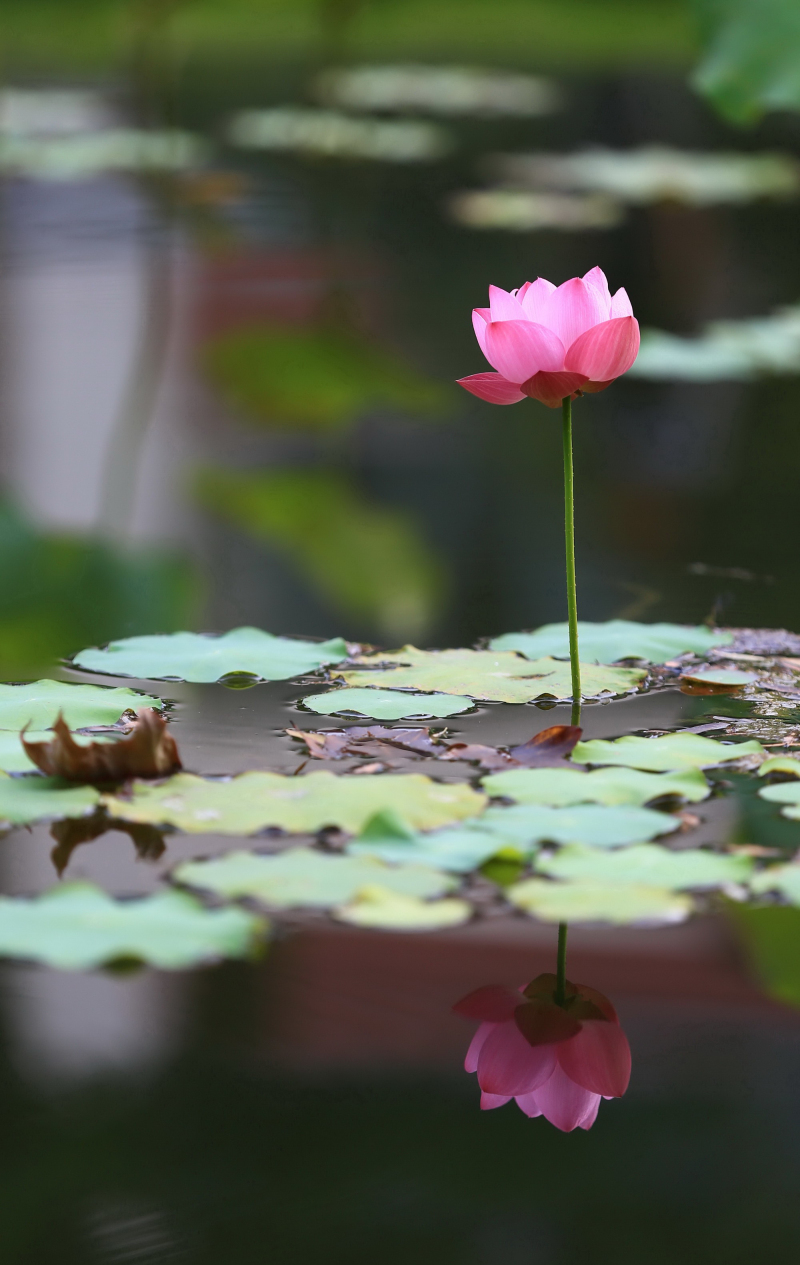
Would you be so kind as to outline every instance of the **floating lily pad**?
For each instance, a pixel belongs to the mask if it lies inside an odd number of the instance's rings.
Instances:
[[[794,780],[764,786],[758,791],[759,796],[766,800],[784,805],[781,811],[783,816],[793,820],[800,820],[800,781]]]
[[[146,898],[119,902],[91,884],[75,883],[56,888],[34,899],[0,897],[0,954],[40,961],[57,968],[84,970],[120,959],[137,959],[163,969],[182,969],[208,960],[246,956],[266,931],[266,922],[240,909],[208,910],[188,894],[164,890]]]
[[[562,848],[553,856],[536,858],[535,869],[560,880],[599,882],[604,884],[643,885],[673,890],[711,888],[733,883],[747,883],[753,871],[753,861],[747,856],[723,855],[704,850],[692,849],[673,851],[655,844],[641,844],[611,852],[574,845]]]
[[[405,691],[370,688],[341,688],[319,694],[307,696],[301,700],[304,706],[319,714],[327,715],[354,714],[368,718],[386,720],[453,716],[474,707],[472,698],[440,693],[420,694]]]
[[[227,780],[207,779],[183,772],[157,785],[140,781],[133,782],[131,798],[108,795],[102,801],[110,815],[125,820],[172,825],[184,831],[235,834],[250,834],[270,826],[297,832],[312,832],[331,825],[356,834],[372,815],[390,807],[417,829],[431,829],[477,815],[486,803],[485,797],[465,784],[440,784],[421,774],[386,774],[379,777],[334,774],[324,771],[293,777],[266,772],[248,772]]]
[[[84,816],[94,811],[100,799],[99,792],[90,786],[76,786],[57,779],[38,776],[12,777],[0,772],[0,822],[12,824],[27,824],[35,821]]]
[[[389,867],[377,859],[330,855],[309,848],[293,848],[272,857],[239,850],[214,860],[183,863],[175,869],[173,877],[179,882],[195,888],[214,892],[231,899],[249,897],[274,907],[313,906],[327,908],[348,903],[364,888],[379,886],[386,890],[416,898],[439,896],[453,888],[456,881],[444,874],[419,866]]]
[[[483,830],[476,824],[424,833],[411,830],[397,814],[390,810],[375,814],[366,824],[363,830],[348,846],[347,850],[350,855],[377,857],[387,862],[399,864],[416,864],[457,873],[465,873],[477,868],[503,848],[504,842],[496,833]]]
[[[653,738],[645,738],[628,735],[612,741],[597,739],[578,743],[571,756],[572,761],[582,764],[617,765],[655,772],[678,771],[686,769],[711,767],[750,755],[766,754],[760,743],[754,740],[735,744],[724,744],[696,733],[676,732]]]
[[[713,647],[730,643],[733,639],[731,634],[711,630],[703,626],[688,627],[667,623],[645,624],[619,619],[602,623],[578,622],[580,662],[611,664],[621,659],[636,658],[656,663],[662,663],[685,651],[704,654]],[[490,641],[491,650],[519,652],[530,660],[549,655],[567,658],[569,654],[569,629],[566,623],[544,625],[533,632],[507,633]]]
[[[349,686],[374,685],[391,689],[403,688],[444,692],[489,701],[524,703],[539,698],[572,698],[570,665],[548,657],[530,662],[511,652],[479,651],[464,649],[427,651],[407,646],[393,654],[377,654],[358,658],[359,668],[338,673]],[[620,694],[635,690],[646,674],[643,670],[602,667],[581,663],[583,697]]]
[[[790,903],[800,906],[800,864],[794,863],[770,866],[758,873],[751,881],[751,889],[754,893],[759,894],[773,891],[781,893]]]
[[[757,771],[759,776],[765,776],[771,773],[782,773],[790,775],[796,778],[800,778],[800,761],[790,756],[772,756],[760,764]]]
[[[682,673],[682,679],[707,685],[738,687],[751,683],[758,679],[758,674],[737,669],[728,669],[705,667]]]
[[[140,679],[171,679],[202,683],[215,682],[230,674],[250,674],[262,680],[285,680],[342,661],[348,654],[347,644],[340,638],[319,642],[275,636],[256,628],[242,627],[217,636],[185,632],[133,637],[109,643],[104,649],[93,648],[82,650],[73,659],[74,666],[108,675],[134,677]]]
[[[360,890],[352,901],[334,910],[334,918],[353,925],[395,931],[431,931],[464,924],[472,915],[472,908],[467,901],[455,898],[426,902],[412,896],[404,896],[377,884]]]
[[[562,883],[533,878],[509,887],[507,894],[512,904],[543,921],[552,922],[607,922],[619,925],[673,923],[682,921],[692,912],[693,904],[690,897],[663,888],[644,885],[624,885],[589,882]]]
[[[482,829],[496,831],[505,840],[530,847],[542,841],[561,843],[579,843],[600,848],[614,847],[646,841],[675,830],[680,826],[679,818],[639,807],[580,804],[570,808],[556,808],[534,805],[519,805],[506,808],[490,807],[478,821]]]
[[[606,767],[588,773],[566,767],[539,769],[511,769],[482,778],[482,785],[489,795],[507,797],[523,804],[539,804],[557,807],[589,802],[610,805],[631,805],[642,806],[652,800],[671,795],[692,802],[699,802],[710,794],[710,785],[701,771],[694,769],[662,774],[648,773],[625,767]]]
[[[113,688],[51,680],[42,680],[28,684],[14,685],[0,684],[0,729],[19,731],[26,725],[40,731],[51,727],[61,711],[69,728],[77,729],[115,724],[127,711],[132,713],[144,706],[162,709],[163,700],[123,687]]]

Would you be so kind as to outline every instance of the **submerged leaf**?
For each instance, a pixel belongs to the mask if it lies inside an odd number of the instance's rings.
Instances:
[[[405,728],[390,728],[377,725],[366,727],[354,727],[322,731],[285,730],[288,735],[304,743],[310,758],[336,760],[351,757],[378,758],[387,762],[401,755],[435,756],[447,749],[431,737],[429,729],[425,727]]]
[[[540,804],[556,807],[590,802],[608,805],[642,805],[665,796],[672,796],[698,803],[710,794],[711,787],[699,768],[670,773],[648,773],[625,767],[609,767],[586,772],[568,768],[508,770],[482,778],[482,785],[489,795],[509,798],[524,804]]]
[[[699,849],[674,851],[658,845],[645,843],[610,852],[574,845],[562,848],[553,856],[536,858],[535,869],[549,876],[560,880],[597,882],[605,884],[640,885],[676,890],[711,888],[734,883],[746,883],[753,871],[753,860],[746,856],[723,855]]]
[[[490,807],[479,820],[479,828],[496,832],[506,840],[530,847],[544,841],[559,843],[580,843],[599,848],[615,847],[649,840],[678,829],[681,823],[678,817],[639,807],[580,804],[574,807],[560,808],[524,804],[511,807]]]
[[[32,959],[57,968],[85,970],[121,959],[136,959],[163,969],[183,969],[208,960],[246,956],[267,930],[264,921],[240,909],[208,910],[188,894],[165,890],[142,899],[118,902],[91,884],[75,883],[55,888],[34,899],[0,897],[0,955]]]
[[[360,890],[351,902],[340,906],[333,911],[334,918],[353,925],[396,931],[431,931],[464,924],[472,915],[472,908],[466,901],[455,898],[426,902],[412,896],[404,896],[379,885],[371,885]]]
[[[646,624],[618,619],[601,623],[579,622],[578,628],[581,662],[611,664],[621,659],[634,658],[660,663],[684,652],[704,654],[713,647],[730,643],[733,639],[731,634],[708,629],[704,626],[690,627],[666,623]],[[514,650],[531,659],[549,655],[569,658],[569,628],[567,623],[547,624],[532,632],[509,633],[495,638],[490,642],[491,649],[502,651]]]
[[[447,717],[461,713],[474,707],[472,698],[442,693],[418,694],[401,690],[366,688],[340,688],[323,693],[304,697],[301,702],[310,710],[323,715],[353,714],[385,720],[433,717]]]
[[[132,713],[144,705],[159,709],[164,706],[162,700],[125,687],[116,688],[51,680],[41,680],[33,683],[16,685],[0,684],[0,729],[11,729],[18,732],[27,725],[40,731],[53,727],[60,714],[68,726],[73,729],[115,725],[125,713]]]
[[[132,777],[162,777],[182,768],[175,740],[167,730],[167,720],[151,708],[141,708],[137,713],[137,719],[129,734],[116,741],[78,744],[72,736],[60,713],[53,727],[55,735],[50,741],[28,741],[23,730],[20,738],[26,754],[44,774],[70,781],[87,782],[123,781]]]
[[[618,925],[672,923],[683,921],[693,910],[692,898],[660,887],[608,884],[587,881],[571,883],[552,882],[544,879],[528,879],[509,888],[507,895],[511,903],[540,919],[549,922],[607,922]]]
[[[70,786],[59,780],[37,776],[11,777],[4,773],[0,775],[0,822],[15,824],[28,824],[36,821],[81,816],[93,812],[99,801],[99,794],[92,786]]]
[[[736,744],[720,742],[695,733],[683,731],[652,738],[646,738],[627,735],[612,741],[597,739],[578,743],[571,757],[575,763],[599,765],[618,765],[655,772],[678,771],[684,769],[711,767],[750,755],[766,754],[760,743],[754,740]]]
[[[371,816],[383,809],[393,808],[415,828],[430,829],[479,814],[487,799],[465,784],[438,784],[422,774],[387,774],[379,777],[341,776],[322,771],[293,777],[266,772],[248,772],[226,780],[205,779],[183,772],[157,785],[134,781],[130,797],[105,795],[102,801],[109,815],[125,820],[170,824],[184,831],[250,835],[271,826],[293,832],[313,832],[332,825],[355,834]]]
[[[93,648],[80,651],[73,659],[74,666],[108,675],[127,676],[143,679],[174,679],[200,683],[217,681],[230,674],[250,674],[262,680],[285,680],[339,662],[348,656],[347,644],[340,638],[319,642],[274,636],[257,628],[242,627],[218,636],[185,632],[133,637],[111,642],[103,649]],[[72,688],[93,689],[98,687],[83,686]]]

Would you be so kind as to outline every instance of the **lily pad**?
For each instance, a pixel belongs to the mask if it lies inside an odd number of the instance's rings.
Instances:
[[[395,931],[433,931],[464,924],[472,915],[472,908],[467,901],[455,898],[426,902],[412,896],[405,896],[378,885],[373,885],[360,890],[352,901],[333,910],[335,918],[353,925]]]
[[[173,873],[175,880],[191,887],[214,892],[230,899],[249,897],[275,907],[313,906],[327,908],[348,903],[363,889],[378,885],[385,890],[416,898],[439,896],[453,888],[456,881],[446,875],[420,866],[389,867],[377,859],[330,855],[309,848],[297,847],[270,857],[240,850],[214,860],[182,863]]]
[[[105,648],[91,648],[80,651],[73,659],[74,666],[108,675],[149,679],[182,680],[199,683],[211,683],[231,674],[250,674],[262,680],[285,680],[339,662],[347,657],[348,647],[341,637],[322,642],[275,636],[254,627],[240,627],[219,636],[184,632],[133,637],[109,643]]]
[[[93,812],[100,800],[99,792],[90,786],[78,786],[56,779],[38,776],[12,777],[0,772],[0,822],[12,824],[28,824],[35,821],[84,816]]]
[[[655,772],[678,771],[693,768],[711,767],[750,755],[766,754],[760,743],[755,740],[728,745],[691,732],[676,732],[653,738],[646,738],[627,735],[612,741],[596,739],[577,743],[570,760],[580,764],[617,765]]]
[[[781,811],[783,816],[792,820],[800,820],[800,781],[794,780],[764,786],[758,791],[759,796],[766,800],[784,805]]]
[[[479,820],[480,828],[497,832],[505,840],[530,847],[544,841],[559,843],[581,843],[593,847],[606,848],[647,841],[675,830],[680,826],[679,818],[640,807],[580,804],[570,808],[556,808],[534,805],[519,805],[506,808],[490,807]]]
[[[34,899],[0,897],[0,954],[39,961],[58,968],[84,970],[117,960],[134,958],[163,969],[181,969],[214,959],[246,956],[266,931],[266,922],[240,909],[208,910],[188,894],[164,890],[142,899],[118,902],[91,884],[75,883],[57,887]]]
[[[505,842],[494,832],[482,830],[477,824],[451,828],[433,832],[419,833],[408,828],[400,816],[390,810],[375,814],[366,824],[363,830],[348,846],[347,850],[350,855],[376,857],[391,863],[429,866],[435,869],[459,873],[465,873],[477,868],[503,848]]]
[[[751,889],[756,895],[772,891],[781,893],[790,903],[800,906],[800,864],[794,863],[771,866],[759,872],[751,881]]]
[[[634,658],[660,663],[686,652],[704,654],[713,647],[730,643],[733,639],[731,634],[711,630],[703,626],[684,626],[667,623],[645,624],[619,619],[600,623],[578,622],[580,662],[611,664],[621,659]],[[516,651],[531,659],[549,655],[569,658],[569,629],[567,623],[556,623],[543,626],[532,632],[507,633],[489,642],[491,650]]]
[[[353,714],[369,718],[386,720],[453,716],[470,709],[474,706],[472,698],[440,693],[420,694],[397,690],[366,688],[341,688],[319,694],[307,696],[301,700],[304,706],[319,714],[328,715]]]
[[[771,773],[782,773],[790,775],[796,778],[800,778],[800,761],[792,757],[786,756],[772,756],[760,764],[757,771],[759,776],[765,776]]]
[[[690,897],[659,887],[594,883],[589,882],[563,883],[533,878],[514,885],[508,889],[508,897],[512,904],[545,922],[607,922],[618,925],[676,923],[684,920],[693,911],[693,903]]]
[[[573,845],[562,848],[553,856],[536,858],[535,869],[551,877],[563,880],[597,882],[605,884],[642,885],[674,890],[711,888],[733,883],[747,883],[753,871],[753,862],[750,857],[723,855],[700,849],[673,851],[655,844],[641,844],[611,852]]]
[[[394,689],[403,688],[444,692],[489,701],[523,703],[544,697],[564,699],[572,696],[569,664],[548,657],[530,662],[511,652],[479,651],[464,649],[427,651],[407,646],[397,653],[362,656],[355,661],[360,667],[335,674],[349,685],[360,686],[368,684]],[[640,669],[611,668],[581,663],[583,697],[593,697],[626,693],[636,688],[647,673]]]
[[[157,785],[135,780],[130,797],[106,795],[102,801],[110,815],[124,820],[172,825],[184,831],[250,835],[269,826],[296,832],[314,832],[326,826],[336,826],[356,834],[376,812],[392,807],[411,825],[420,829],[431,829],[479,814],[487,799],[466,784],[440,784],[421,774],[386,774],[379,777],[334,774],[324,771],[294,777],[265,772],[248,772],[227,780],[207,779],[183,772]]]
[[[681,679],[710,685],[739,687],[753,682],[758,679],[758,674],[737,669],[728,669],[709,667],[705,667],[682,673]]]
[[[163,707],[163,700],[123,687],[114,688],[46,679],[31,683],[16,685],[0,684],[0,729],[20,731],[26,724],[39,731],[51,728],[61,711],[68,726],[73,729],[113,725],[127,712],[134,713],[139,707],[148,706],[158,709]]]
[[[624,767],[601,768],[588,773],[566,767],[551,769],[511,769],[482,778],[482,785],[489,795],[507,797],[523,804],[539,804],[558,807],[581,803],[642,806],[652,800],[670,795],[692,802],[699,802],[709,796],[711,787],[700,769],[689,769],[679,772],[655,774]]]

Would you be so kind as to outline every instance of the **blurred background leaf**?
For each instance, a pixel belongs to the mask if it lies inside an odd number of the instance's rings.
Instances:
[[[728,909],[754,971],[768,994],[777,1000],[800,1008],[800,908],[785,906],[750,907],[729,902]]]
[[[796,0],[694,0],[705,42],[705,55],[692,76],[693,85],[705,95],[724,117],[735,123],[753,123],[770,110],[800,110],[800,3]]]

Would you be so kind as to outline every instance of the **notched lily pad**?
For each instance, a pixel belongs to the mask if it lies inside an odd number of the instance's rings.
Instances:
[[[70,729],[78,729],[114,725],[127,713],[132,713],[145,705],[160,710],[163,706],[162,700],[125,687],[114,688],[44,679],[36,682],[17,685],[0,684],[0,729],[19,731],[27,725],[34,730],[44,730],[52,728],[60,713]]]
[[[761,787],[758,794],[763,799],[783,805],[781,812],[783,816],[793,820],[800,820],[800,781],[792,780],[791,781],[779,782]]]
[[[800,761],[790,756],[772,756],[760,764],[757,771],[759,776],[764,776],[775,773],[779,773],[800,779]]]
[[[800,906],[800,864],[794,862],[788,864],[771,866],[759,872],[751,881],[751,890],[756,894],[762,894],[768,892],[778,892],[786,898],[791,904]]]
[[[213,683],[228,675],[250,674],[260,680],[284,680],[340,662],[348,656],[348,646],[341,637],[322,642],[275,636],[254,627],[241,627],[218,636],[185,632],[131,637],[109,643],[105,648],[91,648],[80,651],[73,659],[74,666],[107,675],[159,680],[169,679],[200,683]]]
[[[392,689],[409,689],[439,691],[485,701],[524,703],[540,698],[571,699],[572,691],[569,664],[548,657],[531,662],[512,652],[482,651],[463,649],[428,651],[408,645],[396,653],[365,655],[355,660],[359,667],[336,673],[350,686],[372,685]],[[637,688],[647,674],[641,669],[611,668],[581,663],[583,697],[624,694]]]
[[[434,832],[420,833],[409,828],[398,813],[387,810],[376,814],[368,821],[359,835],[348,844],[347,850],[350,855],[376,857],[389,863],[421,865],[457,873],[466,873],[477,868],[503,848],[505,842],[495,833],[483,830],[476,824],[453,827]]]
[[[396,809],[412,827],[431,829],[479,814],[485,804],[485,797],[465,784],[438,784],[422,774],[387,774],[376,777],[338,775],[322,771],[294,777],[265,772],[248,772],[226,780],[205,779],[185,772],[157,785],[134,781],[130,797],[104,795],[102,802],[111,816],[126,820],[172,825],[185,831],[249,835],[270,826],[296,832],[314,832],[333,825],[356,834],[371,816],[385,808]]]
[[[640,844],[610,852],[574,845],[562,848],[553,856],[536,858],[535,868],[540,872],[561,880],[654,887],[672,890],[713,888],[725,885],[747,883],[753,871],[753,862],[750,857],[725,855],[698,849],[673,851],[655,844]]]
[[[222,958],[242,957],[249,954],[267,930],[265,921],[239,909],[208,910],[186,893],[165,890],[139,900],[116,901],[92,884],[76,883],[57,887],[36,898],[0,897],[0,955],[29,959],[62,969],[86,970],[121,959],[134,959],[164,969],[179,969]]]
[[[578,622],[580,659],[582,663],[612,664],[622,659],[633,658],[660,664],[684,652],[704,654],[713,647],[732,643],[732,634],[708,629],[704,626],[688,627],[667,623],[645,624],[624,620],[612,620],[602,623]],[[565,658],[569,657],[569,628],[567,622],[544,625],[533,632],[508,633],[495,638],[489,643],[492,650],[519,652],[530,660],[549,655]]]
[[[304,706],[319,714],[328,715],[354,714],[368,718],[384,720],[436,717],[448,717],[471,709],[474,705],[472,698],[442,693],[417,694],[398,690],[370,688],[340,688],[320,694],[306,696],[301,700]]]
[[[587,772],[566,768],[548,769],[514,769],[496,773],[482,779],[482,785],[489,795],[509,798],[519,803],[560,807],[583,803],[642,806],[653,800],[671,796],[692,802],[703,801],[710,793],[710,785],[700,769],[689,769],[675,773],[648,773],[625,767],[609,767]]]
[[[676,732],[653,738],[638,737],[629,735],[610,741],[596,739],[578,743],[573,752],[571,759],[574,763],[600,765],[619,765],[652,772],[678,771],[683,769],[711,767],[750,755],[766,755],[765,750],[759,742],[754,740],[736,744],[724,744],[696,733]]]
[[[472,915],[472,907],[464,900],[453,898],[427,902],[412,896],[405,896],[379,885],[374,885],[361,889],[352,901],[335,909],[332,914],[339,920],[357,926],[394,931],[419,932],[441,930],[466,923]]]
[[[0,823],[15,825],[27,824],[37,821],[83,816],[93,812],[100,799],[99,793],[91,786],[73,786],[61,780],[37,776],[12,777],[0,772]]]
[[[693,910],[693,903],[690,897],[661,887],[609,884],[587,881],[571,883],[554,882],[533,878],[509,887],[507,894],[511,903],[540,920],[548,922],[607,922],[618,925],[675,923],[685,920]]]
[[[497,832],[505,840],[530,847],[541,842],[578,843],[600,848],[617,847],[633,843],[644,842],[678,829],[681,821],[674,816],[639,807],[580,804],[573,807],[559,808],[525,804],[511,807],[490,807],[479,820],[480,828]]]

